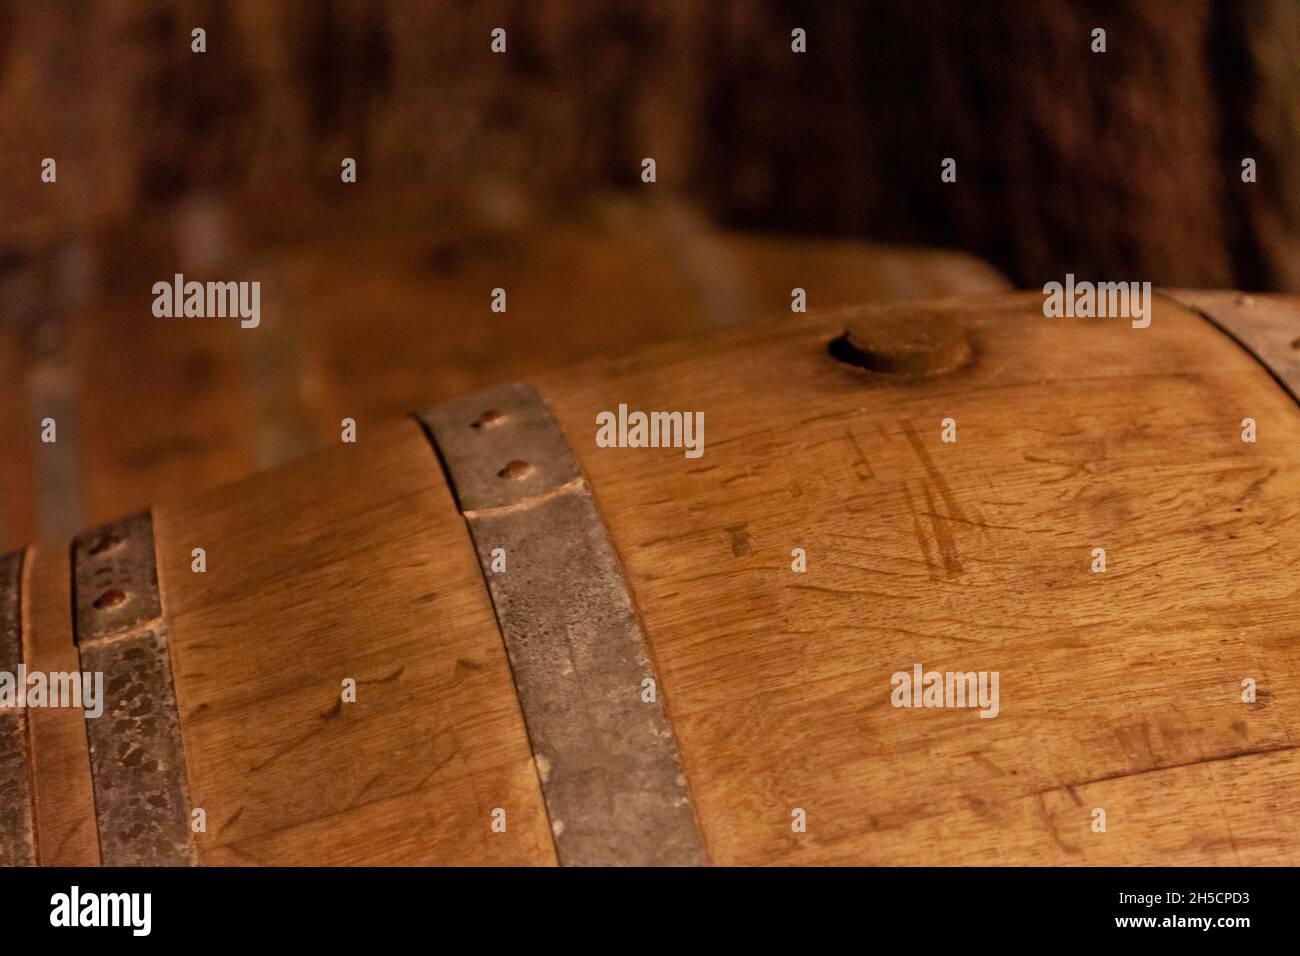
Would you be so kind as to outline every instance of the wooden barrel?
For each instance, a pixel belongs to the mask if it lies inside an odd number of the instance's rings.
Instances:
[[[32,786],[29,813],[6,781],[0,846],[43,863],[390,864],[700,863],[727,864],[1297,864],[1300,835],[1284,822],[1300,814],[1300,644],[1295,601],[1300,499],[1299,308],[1296,300],[1203,293],[1157,294],[1146,329],[1119,318],[1045,318],[1041,294],[1024,293],[839,312],[743,326],[584,364],[434,406],[416,417],[360,430],[356,441],[56,544],[25,549],[7,576],[17,652],[31,671],[103,671],[105,715],[68,708],[27,709],[25,735],[9,735]],[[647,434],[635,412],[682,412],[656,420],[658,447],[633,447]]]

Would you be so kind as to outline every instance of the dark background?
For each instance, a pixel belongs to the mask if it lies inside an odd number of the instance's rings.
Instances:
[[[635,189],[642,155],[657,158],[660,190],[694,199],[719,222],[748,227],[955,247],[985,257],[1024,287],[1070,271],[1164,283],[1294,290],[1300,282],[1300,186],[1295,167],[1300,134],[1300,7],[1294,0],[1149,0],[1138,2],[899,0],[806,4],[768,0],[418,2],[411,0],[225,3],[197,0],[10,0],[0,7],[0,205],[0,254],[10,267],[70,232],[200,192],[243,196],[272,205],[280,228],[318,229],[321,203],[340,201],[338,157],[356,157],[361,181],[347,200],[372,203],[377,223],[404,217],[550,216],[569,212],[599,188]],[[30,185],[43,155],[61,157],[60,190],[33,194]],[[509,30],[508,56],[484,55],[493,26]],[[208,30],[208,53],[191,54],[187,33],[199,24]],[[958,159],[958,184],[939,183],[939,160]],[[792,55],[789,34],[796,25],[808,31],[808,53]],[[1242,184],[1239,163],[1247,155],[1258,160],[1258,183]],[[1090,30],[1107,30],[1107,53],[1090,52]]]

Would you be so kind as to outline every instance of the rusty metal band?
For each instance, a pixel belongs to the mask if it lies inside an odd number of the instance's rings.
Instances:
[[[539,396],[527,384],[515,383],[447,402],[419,416],[440,458],[472,536],[507,651],[561,865],[697,865],[707,862],[673,735],[657,686],[639,621],[616,554],[589,489],[561,431]],[[504,552],[505,570],[492,570],[496,548]]]
[[[86,720],[101,857],[105,866],[186,866],[194,864],[186,770],[165,624],[162,616],[151,515],[147,511],[84,533],[73,540],[73,602],[76,638],[83,672],[104,674],[104,709],[101,716]]]
[[[1168,298],[1195,311],[1234,340],[1255,358],[1296,401],[1300,403],[1300,306],[1284,297],[1231,292],[1178,289],[1161,291]]]
[[[0,866],[30,866],[36,864],[36,856],[30,761],[25,711],[18,704],[18,695],[25,695],[25,681],[19,678],[24,658],[22,635],[22,593],[23,551],[0,556],[0,680],[8,683],[14,696],[11,707],[0,703]]]

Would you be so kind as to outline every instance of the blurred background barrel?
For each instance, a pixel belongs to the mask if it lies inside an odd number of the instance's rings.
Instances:
[[[761,317],[792,314],[792,291],[802,289],[809,307],[1004,290],[1008,283],[991,267],[963,253],[719,230],[679,203],[634,203],[610,198],[582,217],[531,226],[460,222],[455,227],[357,217],[315,234],[266,240],[252,210],[240,213],[213,201],[109,231],[92,243],[70,245],[46,265],[11,276],[14,309],[0,326],[0,542],[14,548],[37,538],[50,538],[286,461],[338,440],[345,417],[363,430],[426,403],[536,370]],[[236,275],[262,282],[259,327],[242,329],[237,318],[154,318],[150,288],[178,273],[195,280]],[[504,289],[506,312],[492,311],[493,289]],[[55,421],[57,442],[42,441],[45,420]],[[104,287],[90,285],[91,269],[103,276]]]

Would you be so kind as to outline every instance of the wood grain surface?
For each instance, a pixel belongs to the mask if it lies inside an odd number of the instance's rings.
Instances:
[[[1300,811],[1295,734],[1300,655],[1294,612],[1297,585],[1300,417],[1294,402],[1249,355],[1192,311],[1158,300],[1150,329],[1133,329],[1125,319],[1045,319],[1039,293],[925,304],[914,315],[944,311],[967,328],[976,349],[974,362],[946,376],[911,380],[866,372],[829,358],[826,343],[846,327],[899,314],[865,309],[795,325],[761,325],[582,366],[535,380],[588,474],[642,614],[712,861],[719,864],[1300,863],[1300,833],[1279,823]],[[706,453],[692,462],[678,449],[596,447],[595,415],[624,403],[634,409],[704,411]],[[973,709],[893,708],[891,675],[918,662],[927,670],[1000,672],[1000,714],[984,720]],[[1258,420],[1259,442],[1241,442],[1244,417]],[[792,573],[793,548],[807,550],[807,573]],[[957,442],[939,440],[944,418],[957,421]],[[1107,550],[1107,571],[1090,572],[1096,547]],[[1259,684],[1255,703],[1241,700],[1245,677]],[[807,815],[807,833],[791,831],[795,807]],[[1106,811],[1107,831],[1092,832],[1096,808]]]
[[[505,654],[464,522],[456,510],[431,450],[414,421],[399,421],[358,441],[154,512],[158,559],[193,801],[207,812],[208,830],[197,837],[201,862],[211,864],[553,864],[549,829]],[[191,551],[206,548],[207,572],[193,573]],[[356,703],[342,702],[343,679],[356,680]],[[490,830],[496,808],[506,810],[506,833]]]
[[[587,475],[636,601],[710,862],[717,864],[1297,864],[1300,834],[1281,823],[1300,812],[1296,727],[1300,656],[1295,617],[1300,409],[1255,359],[1193,310],[1157,297],[1149,329],[1118,319],[1045,319],[1037,292],[833,312],[747,324],[534,378]],[[154,509],[157,554],[192,796],[209,823],[196,842],[206,864],[554,864],[555,852],[511,675],[472,544],[428,442],[413,421],[401,420],[291,464]],[[93,861],[94,835],[75,824],[91,810],[81,715],[49,711],[32,723],[41,861]],[[31,568],[29,657],[55,670],[71,667],[66,555],[38,548]],[[705,413],[704,455],[690,460],[680,448],[597,448],[596,414],[619,407]],[[923,670],[998,672],[997,717],[969,708],[893,707],[893,674]],[[925,377],[872,372],[832,357],[828,344],[848,328],[861,348],[889,348],[882,336],[949,343],[952,326],[970,343]],[[1242,442],[1242,419],[1256,419],[1258,442]],[[190,570],[194,547],[206,549],[207,572]],[[341,702],[343,679],[357,681],[357,702]],[[494,809],[507,811],[507,832],[491,831]],[[941,441],[943,419],[956,421],[956,443]],[[792,571],[792,550],[806,551],[807,571]],[[1106,571],[1094,573],[1094,548],[1106,549]]]

